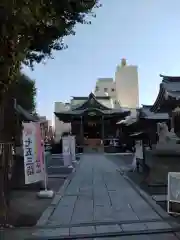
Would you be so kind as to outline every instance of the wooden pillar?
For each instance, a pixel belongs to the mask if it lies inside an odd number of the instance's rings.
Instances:
[[[146,160],[145,157],[145,145],[144,138],[142,138],[142,144],[143,158],[142,164],[143,172],[145,171]]]
[[[103,141],[104,139],[104,117],[103,115],[101,121],[102,128],[101,137]]]
[[[174,129],[174,113],[172,113],[170,117],[170,130],[173,129]]]
[[[84,137],[83,136],[83,117],[81,115],[80,119],[81,117],[80,126],[80,132],[81,144],[83,144]]]
[[[169,114],[170,124],[170,131],[174,129],[174,116],[175,112],[174,111],[167,113]]]

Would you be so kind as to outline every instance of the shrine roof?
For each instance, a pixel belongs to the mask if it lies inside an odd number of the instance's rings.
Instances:
[[[151,111],[152,107],[151,105],[147,106],[148,105],[143,105],[143,106],[140,110],[140,114],[139,116],[140,118],[156,120],[165,120],[169,119],[169,116],[167,112],[163,113],[160,112],[160,113],[153,112]]]
[[[74,97],[72,98],[70,106],[71,110],[85,109],[93,106],[93,104],[95,108],[100,108],[98,109],[104,110],[114,108],[114,104],[112,98],[108,96],[96,96],[92,93],[90,93],[88,97]]]
[[[55,115],[59,118],[60,118],[64,116],[82,116],[87,113],[87,114],[91,116],[96,115],[96,113],[100,113],[97,115],[119,115],[117,114],[123,115],[121,114],[129,115],[130,113],[130,111],[126,111],[122,109],[109,109],[103,110],[96,108],[90,108],[92,109],[87,108],[87,109],[78,110],[74,109],[76,110],[70,110],[62,112],[54,112]]]
[[[175,82],[179,81],[180,83],[180,76],[169,76],[161,74],[160,73],[160,77],[164,78],[163,79],[163,81],[174,82]]]
[[[15,111],[21,116],[23,121],[30,121],[35,122],[39,121],[39,118],[35,116],[31,113],[26,110],[19,105],[17,105],[19,104],[15,105]]]
[[[75,100],[88,100],[89,96],[88,97],[80,96],[73,96],[72,98]],[[109,99],[112,97],[108,96],[96,96],[92,93],[95,97],[97,99]]]
[[[130,115],[126,116],[125,119],[122,120],[117,122],[116,124],[123,124],[127,126],[128,126],[138,121],[139,111],[139,109],[132,109],[134,110],[130,112]]]
[[[170,110],[171,110],[180,104],[180,76],[168,76],[160,75],[161,78],[162,76],[162,81],[160,84],[159,92],[155,102],[151,108],[149,109],[153,112],[164,112]]]
[[[124,114],[126,115],[130,114],[130,111],[122,108],[120,107],[116,108],[111,100],[113,100],[108,96],[97,97],[92,93],[90,93],[88,97],[84,98],[85,97],[74,97],[73,100],[83,100],[81,99],[85,100],[78,104],[71,104],[71,106],[68,110],[54,113],[59,119],[61,119],[65,116],[80,116],[84,114],[88,114],[88,115],[92,114],[96,115],[111,115],[111,114],[115,115],[120,114],[120,115]],[[107,100],[109,102],[107,102],[103,100]]]
[[[93,93],[89,93],[91,94],[82,102],[78,104],[76,104],[72,106],[67,110],[59,112],[54,112],[54,113],[60,120],[65,121],[63,120],[69,121],[74,117],[78,117],[87,115],[92,116],[117,116],[124,117],[130,114],[130,110],[121,108],[122,107],[115,107],[112,102],[110,102],[111,98],[108,97],[110,96],[96,97]],[[109,101],[109,103],[105,102],[104,104],[104,99]],[[99,100],[103,100],[103,101],[101,101]],[[112,107],[109,106],[114,106]]]

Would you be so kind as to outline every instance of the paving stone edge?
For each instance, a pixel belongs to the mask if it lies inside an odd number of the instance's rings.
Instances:
[[[125,176],[124,172],[118,169],[119,173],[126,179],[137,193],[148,203],[151,207],[162,219],[165,218],[172,218],[169,214],[162,209],[150,196],[144,191],[135,183],[126,175]]]
[[[138,194],[148,203],[151,207],[160,217],[166,221],[167,218],[171,219],[175,221],[175,219],[161,208],[151,197],[136,184],[126,175],[125,175],[124,171],[121,171],[121,169],[118,169],[118,171],[129,183]],[[180,237],[179,232],[174,232],[175,235],[177,239],[180,239]],[[172,223],[171,224],[171,220],[168,224],[173,228],[174,227]]]
[[[66,180],[65,180],[63,184],[55,194],[55,196],[53,198],[51,203],[50,204],[43,213],[38,221],[36,225],[37,227],[41,227],[47,224],[48,221],[50,217],[53,213],[55,211],[56,207],[61,199],[68,186],[73,178],[76,172],[76,171],[80,164],[80,161],[77,166],[73,169],[72,173],[70,173]]]

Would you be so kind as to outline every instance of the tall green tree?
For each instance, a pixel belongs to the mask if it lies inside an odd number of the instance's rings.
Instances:
[[[31,79],[26,75],[22,73],[21,73],[17,82],[15,82],[14,92],[14,96],[17,102],[17,104],[21,105],[24,109],[31,113],[35,112],[36,108],[36,90],[35,81]]]
[[[35,112],[36,108],[36,92],[35,81],[31,80],[29,77],[22,73],[18,74],[18,79],[15,83],[14,81],[12,95],[16,100],[17,105],[18,104],[30,113]],[[10,135],[15,136],[15,138],[18,144],[20,143],[21,135],[21,128],[16,118],[18,113],[17,113],[14,108],[11,116],[14,117],[11,126],[10,124],[8,130],[10,134]],[[6,196],[6,202],[8,202],[8,198],[10,191],[10,187],[8,183],[12,182],[11,181],[10,179],[3,178],[7,180],[4,183],[5,190]],[[7,170],[7,171],[11,172],[14,168],[14,162],[12,157],[11,165],[10,163]],[[8,107],[10,107],[9,111],[12,111],[11,105]],[[4,177],[8,176],[4,174]],[[10,158],[13,156],[9,156]]]
[[[77,23],[86,24],[90,24],[86,17],[89,15],[93,16],[92,9],[100,6],[98,0],[34,0],[1,0],[0,5],[0,69],[0,111],[1,115],[0,120],[0,142],[7,143],[11,140],[11,135],[9,130],[8,132],[9,125],[11,125],[14,118],[13,113],[13,92],[14,82],[18,80],[18,76],[22,62],[32,67],[34,62],[40,63],[45,57],[52,57],[53,50],[61,50],[67,47],[64,43],[64,36],[73,35],[75,34],[74,27]],[[7,214],[6,186],[8,167],[8,161],[6,154],[0,157],[0,224],[5,222]]]
[[[1,70],[3,77],[1,77],[2,90],[6,89],[13,80],[14,82],[14,76],[18,73],[20,65],[22,61],[31,66],[32,66],[34,61],[39,62],[44,58],[51,57],[53,50],[61,50],[67,47],[64,43],[64,36],[73,35],[75,34],[74,27],[76,23],[89,24],[92,22],[87,21],[86,15],[90,15],[94,16],[91,10],[94,7],[98,7],[98,0],[50,0],[24,0],[20,1],[8,0],[2,0],[0,4],[0,41],[1,45],[0,54],[1,57],[0,62],[3,67]]]

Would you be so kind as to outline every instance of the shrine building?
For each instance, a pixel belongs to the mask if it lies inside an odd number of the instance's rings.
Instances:
[[[65,123],[70,123],[71,127],[71,133],[76,136],[76,138],[80,145],[93,145],[93,144],[97,145],[103,142],[106,138],[115,137],[118,135],[118,127],[117,122],[123,119],[130,114],[130,109],[123,109],[118,102],[115,104],[111,97],[107,95],[103,96],[96,96],[91,92],[88,97],[73,97],[70,103],[67,108],[62,111],[54,112],[55,116],[61,121]]]

